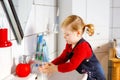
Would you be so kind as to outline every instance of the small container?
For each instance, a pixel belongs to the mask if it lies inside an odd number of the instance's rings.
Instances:
[[[8,29],[6,28],[0,28],[0,48],[8,47],[12,45],[13,44],[9,41],[8,40]]]
[[[27,77],[31,72],[31,68],[29,62],[28,64],[26,60],[27,56],[25,55],[24,55],[20,57],[20,62],[16,67],[16,75],[19,77]]]
[[[120,59],[120,47],[119,44],[116,48],[116,57]]]

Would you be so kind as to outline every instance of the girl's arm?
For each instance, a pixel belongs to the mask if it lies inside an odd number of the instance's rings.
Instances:
[[[75,50],[74,48],[74,54],[70,60],[71,61],[61,64],[58,65],[58,71],[61,72],[68,72],[74,70],[76,70],[79,65],[80,65],[82,61],[88,58],[92,55],[92,51],[88,44],[85,43],[87,42],[83,42],[83,43],[77,46]]]
[[[52,62],[53,64],[58,65],[66,62],[67,60],[68,62],[68,58],[66,57],[67,55],[68,47],[69,45],[67,43],[65,48],[59,57],[55,58]]]

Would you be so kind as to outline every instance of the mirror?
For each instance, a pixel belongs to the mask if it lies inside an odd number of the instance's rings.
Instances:
[[[24,30],[27,23],[27,22],[29,15],[30,12],[32,7],[33,1],[34,0],[1,0],[2,4],[3,7],[5,11],[10,24],[11,28],[16,39],[18,43],[21,43],[22,38],[23,40],[24,34]]]

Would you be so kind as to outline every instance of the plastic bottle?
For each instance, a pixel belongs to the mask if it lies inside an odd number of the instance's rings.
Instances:
[[[42,49],[43,45],[42,43],[43,37],[43,35],[38,35],[37,38],[37,42],[36,55],[35,59],[38,60],[42,61],[43,57],[43,47]]]

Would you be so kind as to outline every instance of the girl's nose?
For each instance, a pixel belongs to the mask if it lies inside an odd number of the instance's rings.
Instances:
[[[64,35],[65,40],[66,38],[66,36]]]

